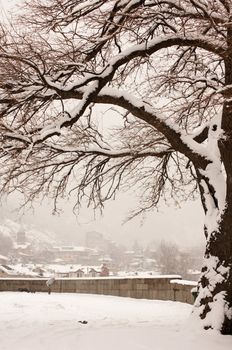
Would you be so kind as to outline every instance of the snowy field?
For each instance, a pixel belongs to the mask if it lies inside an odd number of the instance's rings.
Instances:
[[[191,309],[190,305],[178,302],[142,300],[109,296],[78,294],[49,294],[37,293],[36,294],[0,292],[0,350],[120,350],[200,350],[204,349],[217,350],[232,350],[232,337],[219,335],[212,332],[200,332],[187,326]],[[79,321],[88,321],[87,325],[79,322]]]

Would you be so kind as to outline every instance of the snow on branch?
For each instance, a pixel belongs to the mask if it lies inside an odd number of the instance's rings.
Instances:
[[[82,100],[74,110],[75,115],[74,117],[69,114],[62,115],[55,124],[51,123],[32,137],[31,141],[33,144],[42,142],[54,135],[60,135],[62,128],[73,125],[76,120],[77,116],[81,113],[81,109],[85,108],[89,101],[97,103],[112,104],[123,108],[129,111],[135,116],[151,125],[165,136],[173,148],[184,154],[195,162],[200,162],[203,164],[208,164],[211,160],[210,155],[204,146],[198,144],[197,139],[194,140],[196,135],[192,136],[180,131],[178,127],[168,123],[164,115],[157,114],[155,109],[145,102],[124,91],[121,91],[117,89],[109,88],[104,88],[97,94],[94,93],[96,86],[95,86],[86,89],[82,88],[79,91],[70,93],[65,90],[63,94],[60,90],[60,97],[64,98],[76,98]],[[6,137],[14,138],[28,143],[30,139],[21,137],[21,135],[13,133],[6,133]],[[90,94],[95,94],[91,99]],[[77,110],[79,110],[79,114],[77,114]]]
[[[64,106],[62,112],[58,113],[55,118],[47,119],[38,127],[31,126],[19,132],[6,130],[4,137],[18,140],[25,143],[38,144],[52,137],[61,135],[62,128],[72,127],[84,114],[91,103],[107,103],[122,107],[139,119],[145,121],[165,136],[172,148],[183,154],[193,162],[199,164],[204,168],[212,161],[210,154],[202,142],[207,136],[207,127],[198,135],[190,135],[179,128],[175,121],[169,122],[167,117],[159,112],[149,104],[144,102],[143,99],[134,98],[132,94],[108,87],[117,73],[133,60],[150,57],[155,54],[160,54],[164,49],[186,47],[203,50],[219,57],[219,60],[224,58],[227,47],[223,41],[205,33],[184,32],[186,33],[160,35],[153,38],[149,36],[147,40],[141,40],[140,44],[132,41],[133,45],[110,57],[103,61],[103,65],[93,64],[91,71],[85,68],[86,62],[81,61],[82,56],[79,57],[80,62],[76,61],[70,65],[64,59],[63,68],[54,73],[51,69],[46,69],[46,60],[41,62],[44,72],[40,69],[38,64],[31,59],[26,59],[21,55],[2,53],[0,58],[22,63],[33,71],[30,77],[31,82],[21,86],[20,82],[17,89],[9,87],[10,81],[2,86],[2,95],[1,104],[6,105],[10,113],[17,109],[22,110],[24,104],[33,105],[34,100],[38,104],[58,100],[63,101],[71,99],[80,100],[78,104],[72,108],[72,112],[66,112]],[[131,10],[141,6],[150,7],[155,6],[161,2],[133,0],[135,1],[124,1],[110,2],[115,5],[109,10],[110,22],[103,25],[102,34],[97,38],[101,41],[106,42],[103,36],[116,33],[120,21],[126,19]],[[91,12],[96,10],[99,6],[104,5],[102,1],[77,2],[70,7],[62,8],[62,13],[64,12],[71,16],[75,13],[81,16],[86,16]],[[184,4],[170,0],[164,3],[181,12],[189,11]],[[200,10],[206,14],[208,9],[204,5]],[[190,8],[197,10],[195,3],[191,2]],[[67,78],[64,68],[68,68],[67,75],[71,74],[71,79]],[[83,70],[79,71],[80,65],[84,65]],[[62,5],[55,1],[57,8]],[[36,5],[41,5],[39,0]],[[167,6],[163,6],[164,12]],[[45,7],[40,10],[46,11]]]
[[[217,7],[213,8],[210,3],[206,2],[202,2],[193,0],[187,2],[183,1],[169,0],[164,1],[150,0],[145,0],[145,6],[158,6],[162,4],[160,3],[164,3],[169,7],[161,10],[164,14],[165,12],[178,17],[185,17],[196,18],[204,21],[209,19],[212,24],[212,22],[221,23],[225,23],[225,17],[221,15],[223,9],[227,14],[228,10],[227,6],[223,7]]]
[[[121,158],[128,157],[137,158],[154,157],[161,158],[167,154],[173,151],[172,149],[161,151],[159,152],[154,150],[154,148],[142,150],[139,151],[135,149],[122,149],[118,150],[108,149],[104,149],[97,147],[89,147],[85,149],[78,148],[72,147],[60,147],[55,145],[49,144],[48,143],[48,147],[52,149],[61,153],[70,153],[97,155],[112,158]]]
[[[204,154],[203,147],[200,148],[190,137],[181,135],[177,128],[172,125],[168,125],[163,118],[158,118],[148,106],[140,101],[136,101],[127,94],[110,90],[104,88],[112,79],[117,70],[128,62],[137,57],[144,57],[149,56],[165,48],[176,46],[196,46],[212,52],[219,55],[223,56],[225,48],[221,42],[213,40],[204,35],[190,35],[192,36],[174,35],[168,35],[154,39],[142,44],[134,45],[130,48],[125,50],[110,60],[101,73],[86,74],[82,79],[66,85],[58,82],[52,82],[49,78],[42,74],[35,64],[28,60],[8,55],[4,56],[15,61],[20,60],[24,63],[33,68],[38,74],[45,86],[56,92],[60,96],[66,94],[71,93],[81,100],[76,109],[74,110],[72,115],[61,115],[55,124],[50,123],[46,126],[39,133],[33,136],[32,141],[34,143],[42,142],[48,138],[55,135],[59,135],[61,128],[73,125],[85,111],[88,105],[92,102],[97,102],[100,100],[105,103],[111,103],[119,105],[126,108],[139,118],[147,121],[165,135],[171,144],[182,153],[189,156],[191,152],[196,154],[200,152],[200,158],[206,158],[209,156]]]

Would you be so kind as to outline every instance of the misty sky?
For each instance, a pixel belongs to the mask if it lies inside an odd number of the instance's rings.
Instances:
[[[64,200],[61,204],[63,211],[60,215],[52,216],[52,205],[44,202],[42,205],[34,204],[34,211],[31,210],[26,212],[23,217],[18,212],[17,208],[20,202],[18,196],[14,196],[7,202],[3,201],[0,220],[8,217],[25,223],[32,224],[41,229],[48,229],[57,233],[59,237],[67,237],[72,241],[83,241],[84,233],[93,230],[102,232],[106,237],[127,245],[132,245],[135,239],[144,244],[154,240],[170,240],[183,246],[197,245],[204,243],[203,226],[203,213],[201,208],[199,202],[188,202],[180,209],[169,207],[163,205],[159,212],[155,210],[147,214],[142,222],[142,218],[137,218],[123,225],[122,224],[126,218],[130,209],[135,209],[135,198],[131,195],[120,193],[116,200],[106,205],[103,215],[96,213],[96,219],[91,208],[83,208],[79,215],[75,216],[72,212],[72,204]],[[0,6],[5,9],[15,3],[20,3],[20,0],[0,0]]]
[[[144,219],[140,217],[123,224],[130,210],[135,208],[136,198],[128,194],[119,193],[116,200],[112,201],[106,205],[102,215],[98,212],[94,213],[92,209],[83,206],[79,214],[75,216],[72,211],[72,201],[61,200],[60,205],[63,211],[58,215],[52,215],[52,204],[45,201],[41,204],[34,204],[34,210],[27,210],[24,214],[17,209],[20,203],[18,196],[14,195],[7,202],[3,201],[0,219],[9,218],[16,220],[19,222],[30,224],[42,230],[49,230],[54,232],[61,239],[76,243],[83,243],[85,232],[94,230],[102,233],[108,238],[129,246],[133,245],[134,240],[138,240],[143,246],[152,241],[169,240],[181,246],[186,247],[198,245],[204,243],[203,228],[203,212],[198,202],[189,202],[183,205],[181,209],[170,207],[163,205],[160,210],[147,213]]]

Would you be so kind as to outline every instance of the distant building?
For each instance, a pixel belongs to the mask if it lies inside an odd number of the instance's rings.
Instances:
[[[109,276],[109,269],[108,268],[104,263],[101,268],[100,277],[105,277]]]
[[[90,270],[88,272],[88,276],[91,277],[98,277],[100,273],[100,271],[95,269],[96,268],[90,268]]]
[[[52,252],[56,259],[55,260],[59,259],[58,261],[65,263],[83,264],[88,265],[92,259],[92,257],[97,255],[98,257],[96,250],[90,248],[79,246],[58,246],[52,248]]]
[[[69,273],[69,277],[74,278],[79,278],[84,277],[84,271],[82,269],[78,269],[74,271],[70,271]]]
[[[78,267],[67,265],[69,264],[64,264],[66,265],[51,265],[50,272],[50,273],[54,273],[56,277],[61,278],[73,278],[92,277],[97,277],[99,276],[101,272],[101,268],[99,267],[93,266],[95,267],[85,266]]]
[[[56,272],[55,276],[59,278],[68,278],[69,276],[69,272]]]

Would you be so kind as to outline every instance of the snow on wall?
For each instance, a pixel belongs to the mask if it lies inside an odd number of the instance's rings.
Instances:
[[[174,279],[175,280],[171,280],[170,283],[173,284],[185,285],[190,286],[197,286],[197,282],[195,281],[184,280]]]

